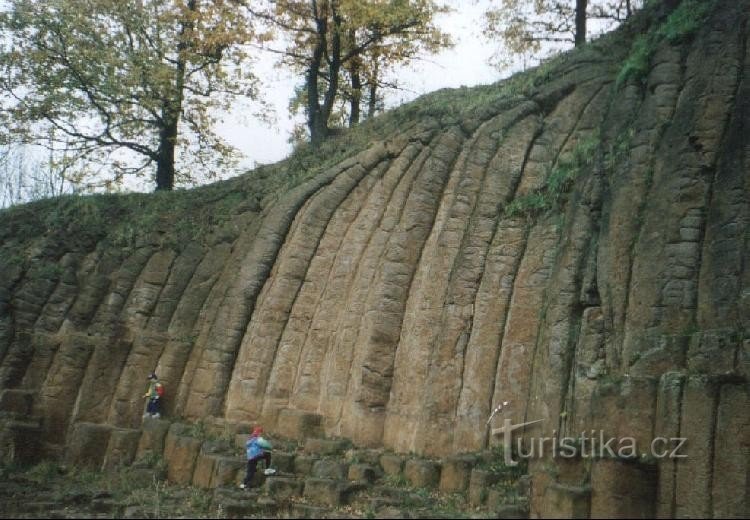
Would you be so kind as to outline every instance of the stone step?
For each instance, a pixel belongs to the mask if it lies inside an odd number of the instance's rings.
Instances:
[[[348,478],[349,470],[349,466],[347,463],[334,459],[323,459],[314,461],[311,471],[311,476],[318,478],[322,478],[338,480],[345,480]]]
[[[350,464],[348,472],[348,479],[351,481],[366,483],[374,483],[380,476],[380,472],[374,467],[368,464]]]
[[[355,493],[363,490],[365,487],[357,483],[332,479],[318,478],[307,478],[304,482],[304,487],[303,494],[304,498],[314,505],[332,507],[338,507],[349,503]]]
[[[17,389],[5,389],[0,392],[0,411],[12,413],[21,416],[27,417],[31,416],[33,408],[33,403],[38,391]]]
[[[284,501],[294,497],[302,496],[304,487],[304,482],[301,478],[291,477],[272,476],[266,479],[264,490],[266,494],[280,501]]]
[[[261,489],[257,488],[245,489],[246,490],[232,487],[223,487],[215,489],[213,497],[213,507],[222,511],[223,515],[227,518],[264,517],[275,515],[278,509],[278,504],[276,500],[271,497],[263,496]]]
[[[0,422],[0,446],[3,448],[0,451],[0,462],[7,463],[15,463],[32,464],[40,461],[41,451],[40,441],[41,433],[41,428],[39,420],[25,420],[7,419]]]
[[[304,452],[310,455],[325,456],[340,454],[346,451],[351,445],[349,441],[343,440],[320,438],[308,438],[305,443]]]
[[[332,509],[306,504],[297,503],[292,505],[291,510],[291,517],[301,519],[321,519],[330,518]]]

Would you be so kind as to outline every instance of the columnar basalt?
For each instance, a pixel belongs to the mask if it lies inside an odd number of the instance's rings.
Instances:
[[[438,457],[482,450],[494,444],[485,422],[497,403],[510,401],[502,416],[515,422],[544,421],[518,437],[574,435],[594,429],[638,440],[637,460],[533,460],[532,515],[546,515],[553,510],[596,515],[744,516],[748,513],[750,331],[750,49],[747,0],[720,0],[697,34],[682,41],[657,40],[646,76],[618,83],[616,77],[638,24],[518,78],[480,89],[436,93],[414,103],[418,121],[382,124],[389,132],[333,164],[311,169],[297,185],[279,193],[251,194],[263,172],[254,172],[209,191],[200,205],[209,215],[231,199],[231,210],[198,233],[171,241],[169,228],[134,229],[121,246],[128,209],[91,235],[44,227],[53,204],[0,213],[0,391],[23,391],[34,400],[32,414],[41,419],[41,444],[50,456],[82,449],[81,431],[130,439],[141,425],[146,374],[155,369],[166,386],[165,415],[188,421],[260,422],[289,434],[311,427],[358,444]],[[653,459],[647,449],[656,437],[688,437],[683,459]],[[622,497],[625,480],[642,478],[645,483],[634,496]],[[193,209],[170,209],[173,227]],[[650,15],[658,23],[666,15],[655,8]]]

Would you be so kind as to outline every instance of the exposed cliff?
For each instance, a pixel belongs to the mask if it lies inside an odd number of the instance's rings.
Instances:
[[[293,435],[301,422],[320,420],[324,433],[365,445],[436,456],[484,449],[491,443],[485,423],[495,403],[511,401],[504,416],[516,422],[545,420],[527,436],[577,435],[596,428],[616,437],[634,437],[643,456],[655,437],[686,437],[685,459],[532,460],[532,514],[576,513],[581,506],[594,517],[647,507],[660,516],[742,516],[748,513],[750,326],[750,60],[748,56],[748,0],[719,0],[695,32],[670,34],[666,13],[654,8],[616,33],[530,72],[492,86],[437,92],[397,110],[328,145],[324,161],[301,153],[285,162],[218,185],[172,194],[91,197],[38,203],[0,212],[0,388],[25,391],[42,423],[39,435],[50,454],[69,447],[79,423],[95,423],[118,429],[140,428],[146,374],[156,369],[167,389],[166,415],[192,421],[220,418],[233,423],[263,422],[267,429]],[[641,51],[632,41],[639,32],[649,33],[645,69],[634,66]]]

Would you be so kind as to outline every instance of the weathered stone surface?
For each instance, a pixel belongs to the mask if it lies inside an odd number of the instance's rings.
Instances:
[[[375,468],[367,464],[353,464],[349,466],[348,475],[348,479],[352,481],[371,483],[377,479],[377,472]]]
[[[312,471],[313,467],[317,459],[311,457],[299,455],[294,458],[293,467],[295,473],[303,475],[310,475]]]
[[[113,428],[107,425],[87,423],[76,423],[71,433],[71,441],[69,442],[66,454],[66,460],[71,464],[96,468],[100,468],[105,457],[110,440],[110,436]]]
[[[687,438],[683,452],[684,458],[678,459],[676,465],[675,516],[710,516],[712,466],[711,453],[718,387],[706,376],[692,376],[687,379],[683,392],[681,407],[680,437]]]
[[[310,438],[305,442],[304,451],[311,455],[326,456],[339,454],[346,450],[348,443],[342,440],[328,439],[320,439]]]
[[[655,428],[654,429],[655,438],[670,439],[677,439],[681,437],[680,432],[681,402],[685,377],[682,373],[668,372],[661,377],[658,390]],[[675,516],[674,507],[675,503],[677,464],[679,459],[668,456],[678,446],[672,441],[663,446],[656,446],[653,455],[658,457],[658,492],[656,508],[656,517],[661,518],[671,518]]]
[[[559,484],[552,484],[545,489],[544,501],[539,510],[539,515],[544,518],[589,518],[590,510],[590,498],[591,490],[583,487],[566,486]]]
[[[750,476],[748,472],[748,462],[750,458],[750,398],[747,385],[728,385],[721,387],[716,422],[716,437],[714,443],[713,475],[711,501],[714,518],[740,518],[747,515],[750,505]]]
[[[41,448],[40,441],[40,437],[42,429],[38,421],[5,420],[0,425],[0,461],[6,464],[12,464],[16,463],[25,464],[33,464],[39,461],[44,454]]]
[[[287,452],[275,451],[272,454],[272,466],[279,471],[286,473],[291,473],[295,472],[295,460],[296,454]]]
[[[349,466],[345,463],[329,459],[325,459],[321,460],[317,460],[313,465],[311,473],[312,477],[342,480],[347,478]]]
[[[487,504],[488,478],[452,456],[486,449],[499,441],[488,434],[487,419],[497,404],[509,401],[501,416],[514,422],[540,421],[516,437],[567,435],[602,430],[605,437],[632,437],[644,456],[654,438],[687,438],[686,459],[658,459],[658,483],[645,471],[646,487],[626,498],[620,479],[636,469],[626,465],[611,474],[612,461],[532,463],[531,515],[588,515],[587,482],[591,482],[591,513],[604,516],[638,515],[652,486],[655,517],[747,516],[747,387],[750,369],[750,273],[748,266],[750,73],[749,0],[718,0],[688,39],[654,41],[646,73],[617,82],[632,35],[656,31],[665,18],[648,8],[629,30],[572,52],[519,80],[470,90],[438,92],[325,146],[324,163],[307,154],[192,193],[177,193],[164,213],[161,199],[115,200],[100,216],[98,206],[64,200],[0,212],[0,438],[6,453],[56,455],[109,467],[131,461],[136,428],[142,428],[134,458],[153,462],[163,455],[172,479],[206,486],[229,485],[242,476],[244,442],[252,425],[264,424],[270,435],[308,440],[307,455],[296,455],[290,445],[273,454],[279,471],[366,481],[373,477],[365,465],[382,467],[384,474],[449,491],[467,491],[472,504]],[[146,374],[156,369],[165,384],[164,416],[203,423],[197,437],[238,438],[236,458],[224,456],[178,429],[167,436],[168,422],[142,418]],[[447,459],[441,471],[374,451],[366,458],[325,437],[351,440],[355,446]],[[232,516],[256,514],[259,510],[238,505]],[[350,468],[320,460],[328,455],[345,459]]]
[[[170,428],[165,440],[164,455],[168,470],[168,479],[172,482],[179,484],[187,484],[192,481],[195,464],[202,443],[199,439],[188,436],[184,425],[175,423]]]
[[[216,458],[214,465],[214,470],[210,485],[215,488],[225,486],[229,486],[238,484],[244,479],[246,463],[241,457],[228,457],[220,456]]]
[[[106,453],[103,464],[103,469],[110,470],[120,466],[128,466],[134,461],[141,436],[141,431],[137,430],[115,429],[111,432]]]
[[[161,456],[164,452],[165,439],[169,430],[171,423],[165,420],[150,419],[143,422],[141,430],[141,435],[136,454],[136,459],[141,459],[148,456]]]
[[[442,467],[440,475],[440,491],[448,493],[463,492],[468,489],[471,477],[473,466],[478,462],[476,457],[463,456],[461,457],[452,457],[442,462]]]
[[[307,519],[320,519],[327,518],[331,511],[327,508],[295,503],[292,507],[291,511],[294,518]]]
[[[305,479],[303,496],[313,504],[332,507],[338,507],[344,502],[345,496],[345,489],[342,483],[336,480],[326,479],[309,478]]]
[[[212,479],[215,469],[216,459],[216,455],[207,454],[201,451],[196,459],[192,477],[192,485],[203,488],[211,488]]]
[[[266,480],[265,487],[267,493],[278,501],[283,501],[293,497],[302,495],[304,485],[303,481],[297,479],[291,478],[274,477]]]
[[[0,391],[0,411],[9,412],[20,416],[27,417],[31,415],[34,396],[35,393],[32,391],[15,389],[7,389]]]
[[[405,462],[403,473],[407,480],[415,487],[425,487],[429,488],[438,486],[440,482],[441,467],[439,463],[433,461],[412,459]]]
[[[404,467],[404,458],[398,455],[387,454],[383,454],[379,459],[380,465],[386,475],[399,475],[402,471]]]
[[[322,417],[317,414],[307,413],[294,410],[283,410],[278,414],[277,430],[280,435],[290,438],[297,439],[316,438],[321,436],[322,432]]]
[[[477,469],[473,469],[471,472],[467,498],[470,505],[477,507],[484,505],[488,497],[489,487],[497,481],[497,477],[488,471]]]
[[[591,506],[590,513],[591,517],[596,518],[604,516],[612,518],[654,518],[656,510],[657,480],[656,466],[641,465],[634,461],[625,461],[614,459],[599,459],[592,461],[591,480]]]

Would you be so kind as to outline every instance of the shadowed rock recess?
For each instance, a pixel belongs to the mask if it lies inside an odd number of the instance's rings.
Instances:
[[[747,517],[750,461],[750,234],[750,68],[747,0],[720,0],[692,35],[676,39],[654,37],[648,69],[617,81],[635,35],[664,25],[667,14],[652,8],[615,33],[536,69],[492,86],[436,92],[340,136],[317,155],[302,150],[288,160],[212,186],[169,194],[88,197],[41,202],[0,212],[0,377],[3,449],[17,457],[65,457],[101,465],[129,445],[141,454],[166,434],[166,428],[142,419],[147,375],[155,369],[166,387],[165,416],[186,423],[250,425],[259,421],[273,435],[343,437],[360,446],[438,457],[485,450],[498,443],[485,424],[495,404],[511,402],[496,423],[544,420],[514,436],[527,440],[604,432],[604,438],[633,438],[637,447],[623,456],[555,458],[549,449],[529,460],[531,516]],[[656,438],[687,438],[679,459],[654,457],[650,444]],[[166,446],[172,457],[197,450],[177,444]]]

